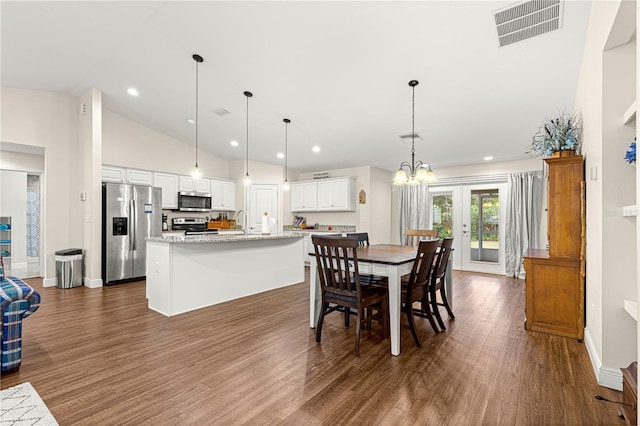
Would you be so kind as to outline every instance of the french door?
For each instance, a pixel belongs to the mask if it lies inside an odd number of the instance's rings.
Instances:
[[[501,274],[505,274],[504,245],[505,235],[504,224],[506,209],[506,183],[489,183],[435,187],[430,187],[430,220],[432,228],[439,230],[439,235],[445,237],[454,236],[453,268],[468,271]]]

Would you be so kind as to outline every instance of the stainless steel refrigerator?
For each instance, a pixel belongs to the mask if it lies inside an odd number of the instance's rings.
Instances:
[[[162,233],[162,201],[161,188],[145,186],[111,183],[102,183],[102,190],[102,278],[105,285],[115,284],[145,277],[146,273],[146,237],[160,237]]]

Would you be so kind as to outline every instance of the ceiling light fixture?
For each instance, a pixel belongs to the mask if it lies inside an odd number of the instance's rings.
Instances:
[[[485,161],[489,161],[493,160],[494,157],[492,156],[486,156],[483,158]]]
[[[236,140],[232,140],[230,143],[231,146],[236,147],[239,145],[237,141]]]
[[[283,121],[285,124],[285,152],[284,156],[285,160],[284,174],[285,174],[284,179],[283,190],[287,191],[290,189],[290,185],[288,181],[288,124],[292,121],[289,119],[284,117]]]
[[[316,153],[320,152],[320,147],[318,146],[313,146],[312,149],[313,152]]]
[[[244,93],[247,99],[246,116],[246,173],[244,179],[244,185],[247,186],[251,184],[251,181],[249,173],[249,98],[253,96],[252,92],[246,91]]]
[[[194,168],[191,173],[191,175],[194,179],[198,179],[202,176],[198,166],[198,124],[199,120],[198,115],[198,83],[199,79],[198,76],[199,64],[203,62],[202,56],[195,54],[192,57],[196,63],[195,94],[195,158],[195,164]]]
[[[127,91],[128,94],[132,96],[138,96],[139,94],[138,90],[134,88],[128,88]]]
[[[394,177],[393,182],[394,185],[416,185],[422,182],[432,183],[437,181],[435,174],[432,170],[430,165],[426,164],[419,160],[415,162],[415,87],[420,83],[416,80],[410,80],[409,85],[412,89],[412,127],[411,140],[412,144],[411,155],[411,163],[407,162],[402,162]],[[409,172],[409,177],[405,171],[405,167]]]
[[[195,120],[193,119],[186,119],[186,122],[190,124],[195,124]]]

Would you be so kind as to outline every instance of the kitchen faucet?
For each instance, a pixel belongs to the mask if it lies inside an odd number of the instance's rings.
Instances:
[[[242,226],[241,230],[242,229],[245,235],[247,235],[247,225],[246,220],[247,222],[247,216],[245,211],[241,209],[237,212],[236,219],[239,223],[240,212],[241,213],[244,215],[244,225],[240,225]]]

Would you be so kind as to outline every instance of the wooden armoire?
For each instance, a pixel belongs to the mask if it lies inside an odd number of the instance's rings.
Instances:
[[[525,329],[584,340],[584,258],[585,234],[584,167],[583,157],[578,155],[569,156],[545,159],[549,169],[548,176],[547,208],[549,250],[530,249],[525,255],[524,262],[526,273],[526,312]]]

